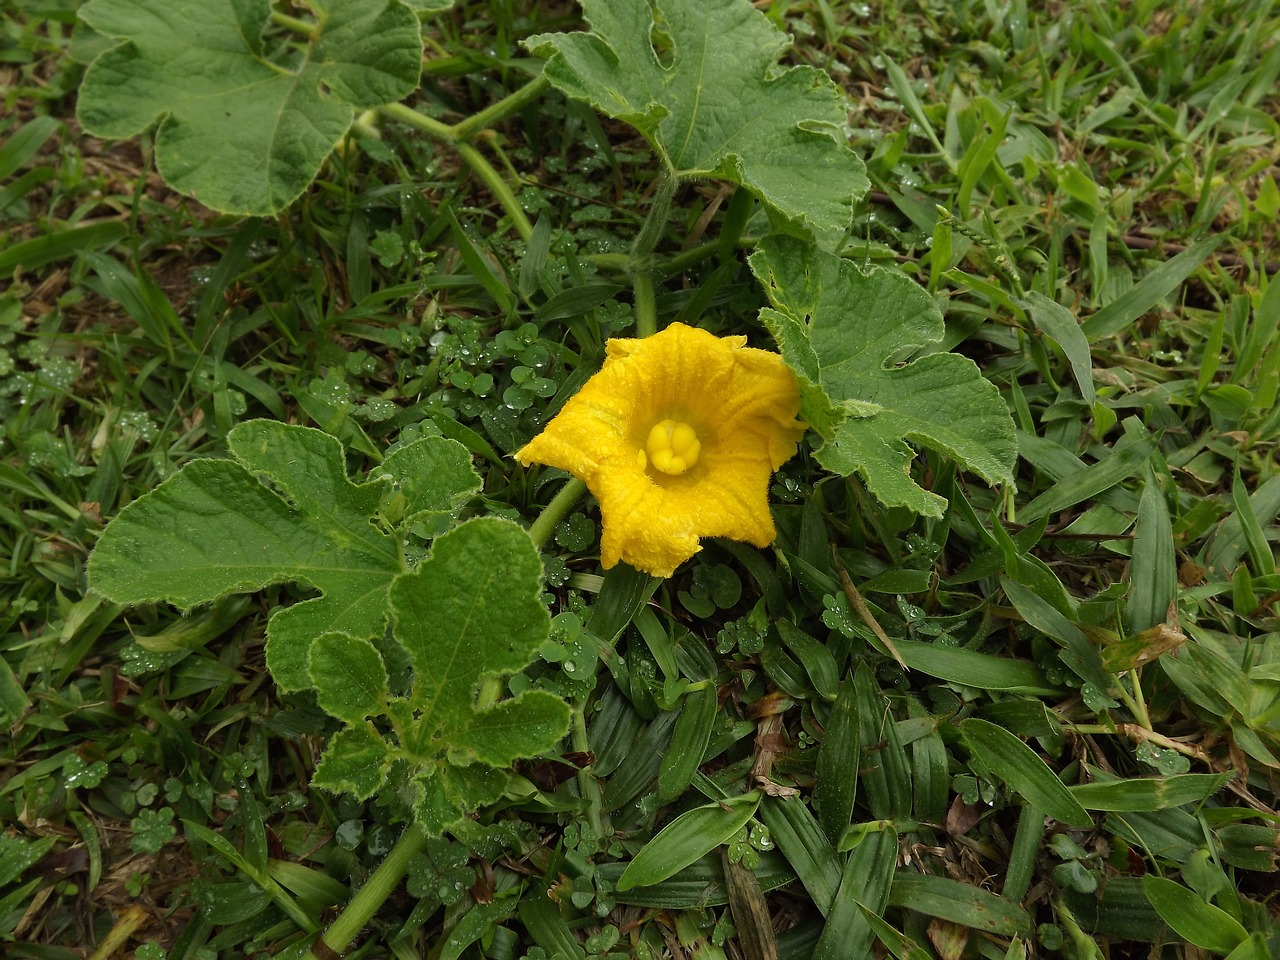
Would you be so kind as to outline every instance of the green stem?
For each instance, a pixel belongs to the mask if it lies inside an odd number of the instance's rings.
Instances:
[[[318,24],[287,15],[274,10],[269,17],[272,22],[287,29],[312,39]]]
[[[678,273],[690,267],[707,259],[719,251],[719,241],[708,241],[683,251],[663,262],[663,271],[669,275]]]
[[[642,338],[654,335],[657,331],[657,322],[656,299],[654,285],[654,271],[650,268],[637,270],[632,276],[634,295],[634,309],[637,327],[637,336]]]
[[[476,147],[469,143],[459,142],[454,144],[456,150],[473,171],[489,188],[511,219],[514,227],[523,240],[528,242],[532,235],[533,227],[520,205],[514,193],[500,174]]]
[[[631,255],[634,262],[643,263],[651,259],[665,228],[672,201],[680,182],[665,169],[659,176],[649,212],[639,234],[633,244]]]
[[[1135,717],[1142,726],[1147,729],[1152,729],[1152,725],[1145,699],[1140,682],[1140,676],[1137,670],[1131,668],[1129,675],[1134,690],[1133,705],[1137,710]]]
[[[452,127],[453,138],[457,141],[469,141],[480,131],[493,126],[522,109],[526,104],[539,97],[549,86],[549,82],[544,76],[540,75],[503,99],[459,122]]]
[[[631,249],[631,270],[635,299],[635,309],[638,337],[651,336],[657,332],[654,252],[665,228],[670,209],[679,181],[665,169],[659,176],[649,212]]]
[[[550,503],[545,506],[540,514],[530,527],[529,533],[535,545],[540,548],[548,541],[555,527],[563,518],[586,490],[586,483],[580,479],[574,477],[560,489]]]
[[[395,102],[382,105],[377,108],[379,112],[390,118],[414,127],[447,142],[452,142],[452,128],[444,123],[423,114],[400,102]]]
[[[406,873],[412,858],[424,849],[428,838],[421,826],[413,821],[403,832],[391,851],[319,940],[331,954],[340,955],[390,896]],[[318,960],[314,946],[305,955],[304,960]]]

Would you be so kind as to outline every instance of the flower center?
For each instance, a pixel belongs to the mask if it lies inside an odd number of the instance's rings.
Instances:
[[[658,423],[650,430],[645,445],[648,461],[660,472],[673,476],[682,475],[697,463],[701,447],[696,432],[686,423],[668,419]]]

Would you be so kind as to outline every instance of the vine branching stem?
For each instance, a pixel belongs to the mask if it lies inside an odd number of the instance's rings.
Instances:
[[[457,141],[468,141],[481,131],[488,129],[517,112],[542,95],[550,85],[545,76],[540,75],[506,97],[450,127],[453,138]]]
[[[272,11],[270,18],[272,22],[289,30],[312,39],[319,25],[315,22],[311,22],[276,11]]]
[[[484,130],[520,109],[545,90],[548,82],[539,77],[504,99],[452,126],[425,115],[403,103],[398,102],[384,105],[378,109],[385,117],[404,123],[452,146],[492,193],[506,212],[518,234],[527,242],[532,235],[533,227],[506,179],[471,141]]]

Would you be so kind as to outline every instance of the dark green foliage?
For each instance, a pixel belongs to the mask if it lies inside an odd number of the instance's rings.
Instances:
[[[1280,771],[1280,376],[1275,90],[1280,64],[1274,4],[1057,5],[1051,16],[1032,3],[858,4],[798,0],[757,6],[796,42],[781,62],[817,68],[849,97],[850,153],[864,161],[871,190],[823,239],[848,265],[893,280],[931,312],[933,332],[900,341],[884,375],[968,359],[1017,427],[1013,482],[995,490],[948,453],[909,431],[888,455],[927,516],[880,501],[816,436],[773,478],[777,541],[770,550],[716,541],[666,582],[596,563],[601,518],[589,499],[556,524],[542,544],[543,605],[552,616],[525,639],[532,662],[476,678],[450,702],[462,715],[474,697],[547,706],[560,697],[573,711],[558,749],[493,773],[465,740],[438,768],[452,772],[441,792],[492,801],[417,851],[362,933],[363,956],[558,959],[752,956],[729,907],[760,897],[782,956],[942,955],[941,942],[967,957],[1276,956],[1277,772]],[[425,783],[404,761],[390,760],[376,707],[408,695],[430,639],[415,629],[412,656],[377,622],[360,638],[324,632],[292,661],[288,691],[270,681],[266,644],[354,581],[272,569],[200,592],[177,561],[211,545],[182,536],[169,554],[145,562],[192,592],[88,590],[86,561],[105,523],[176,477],[237,472],[273,515],[289,516],[308,498],[339,506],[385,580],[431,566],[432,542],[478,514],[526,524],[538,517],[564,479],[556,471],[520,468],[511,457],[601,364],[609,337],[636,336],[643,302],[630,259],[662,162],[679,144],[542,87],[491,125],[467,119],[525,88],[542,64],[520,42],[586,27],[569,4],[411,3],[428,40],[420,87],[401,104],[360,117],[297,201],[269,220],[223,216],[169,190],[152,136],[104,144],[73,122],[83,66],[116,43],[76,23],[77,0],[18,5],[0,15],[0,954],[67,957],[143,920],[122,942],[146,960],[300,954],[403,839],[406,813]],[[747,191],[737,170],[702,171],[674,193],[647,266],[659,322],[677,319],[774,349],[760,309],[770,304],[744,258],[768,232],[804,232]],[[308,426],[329,462],[329,488],[290,489],[242,443],[249,420]],[[311,787],[325,748],[351,738],[345,794]],[[693,859],[647,845],[672,823],[711,829]],[[838,371],[806,397],[816,421],[826,401],[861,401]],[[869,411],[854,405],[831,414],[830,436]],[[344,686],[355,659],[386,682]],[[284,526],[295,561],[316,540]],[[468,149],[495,171],[511,202],[497,194]],[[440,607],[400,597],[400,618]],[[806,320],[794,297],[772,307]]]

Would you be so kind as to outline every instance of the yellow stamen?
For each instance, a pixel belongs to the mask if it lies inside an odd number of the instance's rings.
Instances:
[[[642,455],[647,452],[649,462],[660,472],[674,476],[682,475],[697,463],[701,447],[696,432],[686,423],[668,419],[658,423],[650,430]]]

